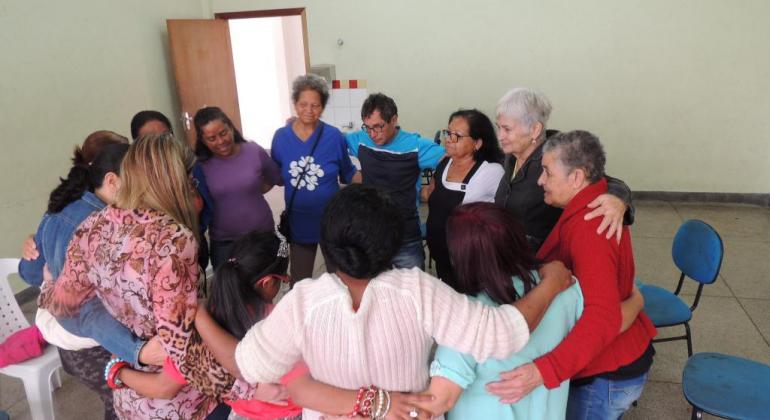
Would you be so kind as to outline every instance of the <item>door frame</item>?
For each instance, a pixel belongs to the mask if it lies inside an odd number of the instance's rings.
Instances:
[[[215,13],[215,19],[229,20],[234,19],[262,18],[267,17],[272,17],[301,16],[302,26],[306,73],[310,73],[310,66],[309,45],[307,23],[306,12],[306,8],[302,7],[300,8],[291,8],[249,11],[231,12]]]

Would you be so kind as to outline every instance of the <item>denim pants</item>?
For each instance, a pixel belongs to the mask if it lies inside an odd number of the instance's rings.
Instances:
[[[648,376],[648,372],[637,377],[623,380],[614,380],[597,377],[593,382],[580,386],[570,386],[566,419],[571,420],[584,420],[603,419],[612,420],[619,419],[641,395]]]
[[[417,267],[424,271],[424,255],[423,242],[421,238],[403,241],[402,245],[392,260],[392,265],[396,268],[410,268]]]

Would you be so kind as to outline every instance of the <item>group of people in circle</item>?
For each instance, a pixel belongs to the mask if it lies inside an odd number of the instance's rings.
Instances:
[[[558,132],[546,129],[552,106],[543,94],[528,88],[512,88],[497,102],[495,123],[475,108],[453,111],[438,143],[400,128],[395,100],[381,93],[369,95],[361,108],[362,129],[347,134],[320,120],[330,94],[325,80],[309,74],[295,79],[291,91],[296,116],[275,132],[269,152],[244,138],[221,108],[205,107],[195,114],[196,144],[192,147],[173,135],[171,122],[158,111],[140,111],[131,122],[132,141],[111,131],[95,131],[76,149],[71,170],[53,191],[37,232],[24,242],[20,276],[41,289],[36,324],[47,341],[57,346],[65,369],[97,392],[105,403],[105,418],[137,419],[308,418],[343,416],[384,419],[436,418],[619,418],[641,394],[655,352],[650,341],[657,331],[642,310],[642,297],[634,285],[634,265],[629,228],[634,219],[629,189],[623,182],[605,175],[605,154],[599,138],[587,131]],[[276,232],[273,213],[263,195],[277,185],[284,187],[287,235]],[[206,301],[198,301],[198,278],[210,262],[215,272]],[[423,235],[436,266],[437,278],[424,271]],[[421,230],[417,199],[428,203],[426,233]],[[312,278],[318,247],[326,263],[326,272]],[[419,190],[421,173],[435,168],[431,181]],[[277,298],[285,282],[292,290]]]

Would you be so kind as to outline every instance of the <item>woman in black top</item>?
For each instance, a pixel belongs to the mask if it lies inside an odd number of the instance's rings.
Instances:
[[[450,116],[448,128],[442,131],[442,138],[446,147],[447,155],[439,164],[429,185],[425,187],[421,193],[421,198],[428,203],[429,212],[426,225],[427,231],[427,242],[431,258],[435,261],[437,276],[456,290],[456,279],[451,266],[446,239],[446,222],[451,212],[460,204],[480,201],[492,202],[503,171],[501,163],[503,156],[502,151],[498,145],[494,127],[488,117],[480,111],[473,109],[457,111]]]
[[[563,210],[544,204],[544,190],[536,183],[542,172],[542,146],[547,137],[558,131],[545,129],[552,108],[550,102],[542,93],[526,88],[514,88],[505,94],[496,105],[498,135],[505,157],[504,166],[505,172],[500,180],[495,197],[495,202],[511,211],[522,222],[531,248],[536,252],[555,224]],[[633,208],[631,204],[631,192],[627,185],[618,179],[608,177],[608,194],[602,194],[588,206],[596,209],[589,214],[590,218],[601,216],[605,217],[597,233],[605,232],[608,239],[614,235],[619,241],[623,224],[631,224],[633,220]]]

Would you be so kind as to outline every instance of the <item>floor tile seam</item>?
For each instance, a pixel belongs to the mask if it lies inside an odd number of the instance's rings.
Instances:
[[[739,295],[738,299],[741,300],[741,299],[748,300],[755,300],[766,301],[770,301],[770,297],[766,298],[750,297],[740,297]]]
[[[0,410],[6,410],[6,411],[12,407],[19,402],[22,401],[26,400],[26,393],[22,392],[19,399],[12,401],[9,405],[2,407],[0,407]],[[23,383],[21,383],[21,379],[19,378],[12,377],[8,375],[4,375],[7,377],[12,378],[19,380],[20,384],[19,384],[23,391]]]
[[[23,405],[19,413],[30,412],[29,403],[26,397],[26,396],[22,399],[13,404],[7,408],[4,408],[5,411],[10,412],[14,411],[14,408],[17,408],[18,405],[22,404],[26,406],[26,410],[23,409]]]
[[[721,267],[720,270],[717,281],[721,278],[723,282],[733,297],[737,299],[737,297],[730,284],[727,280],[727,279],[721,271]]]
[[[744,306],[740,299],[737,299],[739,305],[749,319],[751,323],[759,334],[759,335],[763,340],[770,349],[770,340],[764,335],[762,331],[748,312]]]

